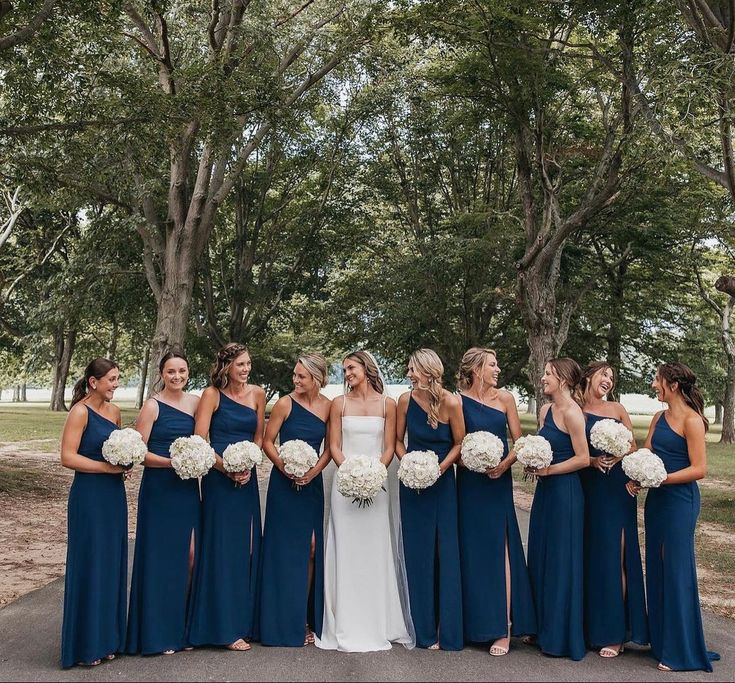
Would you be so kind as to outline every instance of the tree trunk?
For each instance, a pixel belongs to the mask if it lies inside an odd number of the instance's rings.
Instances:
[[[715,404],[715,417],[714,424],[722,424],[723,418],[723,405],[719,402]]]
[[[534,396],[529,396],[528,398],[527,413],[530,414],[536,415],[537,411],[537,405],[536,400]]]
[[[19,401],[20,387],[16,384],[13,388],[13,395],[12,400],[13,402],[17,402]]]
[[[50,401],[50,409],[55,411],[54,406],[58,404],[57,396],[59,389],[59,379],[58,374],[64,347],[64,337],[63,328],[57,327],[54,331],[53,340],[54,338],[54,372],[52,380],[51,396]]]
[[[20,387],[20,391],[19,400],[21,402],[27,402],[27,382],[25,381],[24,380]]]
[[[56,364],[54,376],[54,388],[52,392],[53,399],[50,407],[52,411],[63,411],[67,410],[64,398],[64,394],[70,367],[76,341],[77,330],[71,330],[66,333],[65,337],[60,335],[61,345],[57,343],[56,350],[61,351],[60,355],[56,357]]]
[[[140,369],[140,377],[136,400],[136,408],[140,409],[142,407],[145,395],[149,365],[150,365],[150,346],[147,346],[145,350],[143,359],[141,360]]]
[[[112,327],[111,336],[108,348],[107,354],[107,358],[114,361],[116,357],[117,348],[119,336],[119,324],[116,318],[113,318],[112,323]]]
[[[735,356],[728,355],[728,369],[722,420],[722,430],[720,443],[730,444],[735,443]]]

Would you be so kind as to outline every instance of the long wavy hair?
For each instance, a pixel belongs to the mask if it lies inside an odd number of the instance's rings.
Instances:
[[[443,376],[444,368],[441,360],[436,352],[431,349],[426,348],[422,348],[411,354],[409,361],[420,373],[428,376],[428,386],[419,388],[427,389],[430,395],[430,407],[428,417],[428,424],[434,429],[438,428],[439,418],[439,411],[443,394]]]
[[[583,371],[580,383],[580,390],[583,396],[584,396],[590,385],[590,382],[593,376],[599,371],[605,369],[610,369],[612,376],[612,386],[609,393],[617,386],[617,374],[612,365],[605,361],[594,361],[589,363]]]
[[[362,350],[358,350],[350,353],[343,360],[343,362],[349,359],[353,359],[363,366],[367,380],[370,385],[377,393],[382,394],[384,390],[384,386],[377,366],[370,354]],[[349,388],[345,382],[345,393],[349,392]]]
[[[573,359],[566,357],[550,359],[548,363],[552,368],[558,379],[565,384],[570,391],[573,400],[581,406],[584,404],[584,398],[581,389],[582,371],[578,363]]]
[[[157,377],[153,385],[153,389],[154,393],[157,393],[164,389],[165,385],[163,378],[163,371],[167,361],[173,359],[178,358],[184,361],[188,369],[189,365],[188,358],[183,353],[173,350],[163,355],[159,363]]]
[[[456,377],[456,383],[459,390],[464,391],[472,387],[475,382],[475,370],[482,370],[490,355],[497,357],[496,352],[492,349],[477,347],[472,347],[465,352],[461,360]]]
[[[83,377],[76,382],[73,389],[71,404],[72,407],[87,396],[89,389],[89,380],[93,377],[99,380],[103,378],[111,369],[120,369],[117,363],[109,359],[103,357],[99,357],[90,362],[85,369]]]
[[[704,414],[705,401],[701,391],[696,385],[697,378],[693,371],[686,365],[680,362],[667,362],[658,367],[658,374],[660,378],[665,380],[669,385],[676,383],[685,403],[698,413],[703,421],[706,432],[709,427],[709,423]]]
[[[210,377],[212,386],[219,389],[223,389],[227,387],[229,383],[229,371],[236,358],[245,353],[249,353],[248,347],[240,343],[232,342],[227,344],[218,351],[215,361],[211,368]]]

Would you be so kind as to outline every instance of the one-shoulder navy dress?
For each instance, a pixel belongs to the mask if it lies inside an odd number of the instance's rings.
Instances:
[[[303,646],[307,621],[317,637],[321,637],[323,612],[324,551],[323,539],[324,523],[324,498],[323,479],[321,473],[298,490],[289,479],[273,466],[268,486],[262,554],[260,629],[261,644],[273,646]],[[319,454],[326,432],[326,422],[291,398],[291,412],[282,425],[279,436],[281,444],[297,439],[305,441]],[[308,585],[309,560],[312,537],[315,541],[314,570],[312,586]]]
[[[190,585],[189,568],[190,545],[194,537],[196,553],[200,527],[201,509],[198,479],[181,480],[173,469],[145,467],[139,493],[136,539],[128,621],[127,652],[131,654],[151,654],[183,649],[186,645],[187,611]],[[194,429],[194,417],[162,401],[157,401],[159,414],[152,427],[148,441],[148,451],[156,455],[170,458],[169,448],[176,438],[192,436]]]
[[[260,506],[256,468],[252,468],[250,480],[240,487],[228,476],[213,467],[202,480],[202,538],[195,574],[191,605],[189,641],[192,645],[229,645],[240,639],[257,639],[257,623],[256,618],[260,546],[262,536]],[[255,410],[239,403],[220,392],[220,405],[212,416],[209,434],[211,445],[220,456],[228,445],[247,440],[253,441],[257,425],[257,414]]]
[[[588,646],[595,649],[610,645],[632,641],[642,645],[648,644],[648,629],[641,557],[639,548],[636,499],[627,492],[626,485],[628,480],[623,471],[621,463],[617,463],[607,474],[591,466],[579,471],[585,498],[584,571],[585,635]],[[586,413],[586,427],[591,457],[599,457],[607,455],[591,446],[590,433],[595,423],[607,418],[597,415]],[[621,549],[623,545],[626,591],[624,596],[621,571]]]
[[[584,497],[577,471],[570,473],[538,477],[530,517],[528,543],[528,565],[537,618],[537,643],[545,654],[568,657],[580,661],[586,653],[583,625],[583,565]],[[560,463],[574,456],[571,437],[556,426],[550,406],[539,434],[550,442],[553,453],[552,464]]]
[[[70,491],[68,502],[68,545],[67,549],[61,655],[62,667],[67,668],[79,663],[90,663],[111,654],[123,651],[125,643],[127,581],[127,503],[124,483],[122,474],[90,473],[76,471]],[[88,421],[80,441],[78,453],[92,460],[103,462],[102,445],[118,426],[87,406]]]
[[[400,485],[400,499],[403,541],[409,592],[410,609],[416,633],[416,646],[426,648],[438,642],[443,650],[461,650],[463,646],[463,629],[456,490],[454,467],[450,467],[433,486],[419,491]],[[453,446],[453,438],[449,424],[439,423],[435,430],[428,423],[428,415],[411,396],[408,405],[406,423],[409,451],[433,450],[441,463]]]
[[[505,637],[508,631],[506,594],[505,549],[507,541],[511,580],[511,633],[516,636],[536,633],[535,614],[525,557],[513,500],[513,481],[510,469],[499,479],[491,479],[485,474],[457,467],[457,486],[464,628],[465,641],[484,642]],[[504,457],[508,454],[506,413],[463,395],[462,401],[466,432],[488,431],[503,441]]]
[[[694,542],[696,524],[700,509],[700,492],[696,481],[682,484],[667,484],[648,490],[645,505],[646,557],[646,577],[651,649],[657,660],[673,670],[680,671],[703,670],[712,671],[711,661],[719,660],[719,655],[706,651],[698,591]],[[661,458],[668,474],[688,467],[690,463],[686,439],[672,429],[662,412],[655,426],[650,449]]]

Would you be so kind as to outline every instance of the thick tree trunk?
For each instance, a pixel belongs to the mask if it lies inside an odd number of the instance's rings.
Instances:
[[[63,411],[67,410],[64,398],[64,394],[70,367],[76,342],[77,330],[70,330],[66,335],[61,337],[61,346],[57,345],[57,351],[60,350],[61,354],[57,357],[54,378],[54,388],[52,392],[53,399],[50,407],[52,411]]]
[[[141,408],[146,394],[145,395],[150,359],[150,347],[147,346],[142,360],[140,366],[140,377],[136,400],[136,408]]]
[[[735,442],[735,356],[728,357],[728,370],[726,384],[725,397],[723,407],[721,443],[731,444]]]
[[[14,402],[18,402],[19,400],[20,393],[20,389],[19,385],[15,385],[13,388],[13,392],[12,401]]]
[[[22,402],[27,402],[27,383],[25,380],[20,386],[20,390],[19,401]]]
[[[715,404],[715,417],[714,424],[722,424],[723,420],[723,405],[719,402]]]
[[[51,396],[49,409],[54,410],[54,405],[58,405],[57,397],[59,389],[59,382],[58,373],[63,353],[64,343],[64,337],[63,328],[57,327],[54,331],[53,340],[54,338],[54,372],[52,380]]]
[[[526,413],[536,415],[537,413],[537,404],[536,400],[534,396],[529,396],[528,400],[527,409]]]

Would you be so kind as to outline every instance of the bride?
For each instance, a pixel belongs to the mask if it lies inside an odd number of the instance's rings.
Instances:
[[[331,509],[325,544],[324,595],[324,616],[321,638],[315,639],[318,648],[354,652],[388,650],[394,641],[412,649],[416,643],[410,614],[400,526],[397,479],[393,467],[385,491],[379,492],[369,507],[359,507],[337,491],[336,478],[333,482],[330,500]],[[343,360],[346,394],[333,400],[329,424],[342,426],[330,430],[330,448],[332,457],[338,467],[348,458],[361,454],[379,458],[388,468],[394,456],[396,420],[396,403],[384,394],[383,378],[372,355],[364,351],[355,351]]]

